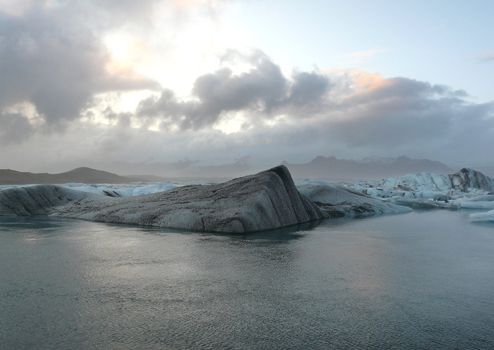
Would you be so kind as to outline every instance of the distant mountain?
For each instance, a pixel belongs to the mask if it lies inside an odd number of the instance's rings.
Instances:
[[[193,161],[187,160],[176,162],[135,163],[117,162],[109,164],[110,167],[123,174],[132,174],[137,168],[141,173],[152,174],[156,174],[155,179],[167,180],[178,179],[188,179],[213,180],[223,180],[250,174],[259,170],[251,166],[249,157],[244,157],[233,162],[220,164],[202,164],[198,161]],[[138,178],[152,179],[153,177],[141,175]],[[134,175],[128,175],[128,177],[134,178]]]
[[[81,167],[67,172],[55,174],[23,172],[7,169],[0,169],[0,184],[60,184],[73,182],[78,183],[109,183],[156,182],[168,181],[175,178],[203,179],[223,179],[241,176],[257,171],[256,167],[251,165],[251,159],[246,157],[234,161],[236,162],[217,165],[202,165],[192,161],[186,161],[175,163],[140,163],[136,164],[124,163],[106,165],[121,173],[132,174],[137,168],[139,172],[153,175],[134,175],[122,176],[109,172],[86,167]],[[424,159],[414,159],[404,156],[396,158],[367,158],[360,161],[319,156],[309,162],[300,164],[295,164],[283,162],[290,170],[294,178],[315,178],[335,180],[350,180],[384,178],[404,175],[409,173],[428,172],[446,174],[452,171],[449,167],[440,162]]]
[[[336,180],[345,180],[368,179],[397,176],[419,172],[430,172],[442,174],[452,171],[448,166],[440,162],[426,159],[413,159],[405,156],[401,156],[396,158],[368,158],[360,161],[344,159],[340,159],[333,157],[318,156],[308,163],[298,164],[292,164],[285,162],[282,163],[287,166],[295,178],[316,178]]]
[[[165,178],[160,176],[152,175],[127,175],[126,178],[134,182],[164,182],[169,181]]]
[[[126,183],[136,181],[139,179],[120,176],[112,173],[85,167],[81,167],[67,172],[56,174],[23,172],[7,169],[0,169],[0,184],[58,184],[74,182],[79,183]]]

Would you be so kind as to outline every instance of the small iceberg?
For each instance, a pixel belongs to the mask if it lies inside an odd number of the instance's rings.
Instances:
[[[494,210],[489,210],[491,211],[478,213],[470,214],[469,216],[470,220],[474,222],[494,222]]]

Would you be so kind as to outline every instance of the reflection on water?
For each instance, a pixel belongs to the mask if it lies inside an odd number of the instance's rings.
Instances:
[[[67,220],[29,219],[1,219],[0,228],[0,349],[161,349],[218,348],[241,349],[251,348],[280,349],[372,349],[395,348],[420,349],[494,349],[494,230],[492,225],[471,225],[461,213],[437,211],[354,221],[329,221],[314,228],[305,227],[248,235],[219,235],[144,229]]]

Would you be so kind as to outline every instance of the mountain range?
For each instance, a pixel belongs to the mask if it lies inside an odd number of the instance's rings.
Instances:
[[[82,167],[58,174],[22,172],[8,169],[0,169],[0,184],[50,184],[75,183],[103,183],[160,182],[173,178],[204,179],[223,179],[237,177],[261,170],[251,165],[249,160],[243,159],[230,164],[210,165],[200,165],[195,162],[143,164],[128,164],[124,167],[116,166],[119,173],[128,173],[137,170],[155,175],[134,175],[122,176],[111,172]],[[294,178],[314,178],[334,180],[351,180],[381,178],[404,175],[409,173],[428,172],[443,174],[449,173],[453,170],[441,162],[424,159],[414,159],[404,156],[393,158],[370,158],[359,160],[339,159],[335,157],[319,156],[308,162],[304,163],[295,163],[281,162],[288,167]]]
[[[23,172],[7,169],[0,169],[0,184],[48,184],[79,183],[126,183],[138,181],[141,179],[121,176],[108,172],[85,167],[80,167],[70,171],[56,174]]]
[[[443,163],[426,159],[414,159],[406,156],[402,156],[395,158],[369,158],[360,160],[339,159],[333,156],[329,157],[319,156],[309,162],[300,164],[291,164],[287,162],[283,162],[289,169],[295,178],[316,178],[336,180],[349,180],[368,179],[399,176],[410,173],[425,172],[429,172],[441,174],[445,174],[453,170]]]

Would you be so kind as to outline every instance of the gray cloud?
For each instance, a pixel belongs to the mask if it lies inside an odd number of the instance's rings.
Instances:
[[[155,83],[142,79],[126,78],[108,73],[105,66],[108,61],[108,55],[97,34],[71,13],[67,13],[65,8],[52,10],[46,9],[37,5],[21,16],[11,16],[0,12],[0,90],[0,110],[22,102],[30,102],[35,106],[37,111],[46,121],[46,125],[57,124],[79,118],[81,112],[88,104],[96,93],[108,91],[138,89],[155,87]]]
[[[291,85],[289,94],[285,102],[292,107],[305,109],[308,108],[314,108],[318,109],[323,103],[330,86],[328,77],[327,77],[316,72],[298,72],[293,75],[293,84]]]
[[[347,75],[343,80],[317,72],[296,72],[289,78],[283,75],[280,68],[261,52],[257,52],[245,58],[253,66],[249,71],[235,75],[227,68],[198,77],[192,91],[194,99],[190,101],[180,101],[171,90],[163,90],[159,97],[152,97],[142,101],[137,111],[137,116],[149,124],[158,121],[166,128],[171,124],[177,125],[183,130],[209,129],[227,112],[241,112],[249,118],[248,124],[257,132],[263,127],[257,120],[267,120],[283,114],[289,123],[304,135],[316,135],[323,139],[329,137],[336,143],[354,148],[367,148],[379,151],[386,150],[390,147],[400,147],[419,143],[433,147],[453,142],[463,142],[462,130],[468,129],[477,133],[481,140],[494,125],[490,117],[494,109],[492,103],[480,104],[469,102],[467,92],[440,85],[400,77],[388,79],[380,78],[378,85],[357,89],[352,77]],[[242,58],[238,52],[231,51],[225,56],[224,61],[237,61]],[[276,127],[292,135],[282,124]],[[313,136],[311,142],[316,142]]]
[[[330,87],[328,78],[317,72],[295,72],[291,80],[284,76],[279,66],[272,62],[264,53],[258,51],[244,58],[253,66],[249,71],[236,75],[228,68],[224,68],[212,73],[201,76],[196,79],[192,92],[195,101],[179,101],[171,90],[163,90],[160,97],[153,97],[143,100],[138,107],[137,114],[144,118],[154,117],[159,118],[166,124],[175,124],[184,129],[197,129],[210,126],[219,120],[223,113],[238,111],[244,111],[269,117],[281,113],[291,113],[311,110],[320,108]]]
[[[443,159],[476,158],[489,160],[484,151],[491,148],[494,132],[494,103],[474,104],[464,91],[405,78],[382,79],[378,83],[360,88],[350,75],[343,78],[316,70],[311,72],[298,71],[286,76],[277,64],[260,51],[244,56],[233,50],[226,53],[222,59],[225,67],[196,79],[189,99],[182,99],[171,89],[160,89],[160,96],[143,99],[135,113],[116,113],[110,108],[101,113],[112,125],[94,125],[80,121],[81,111],[87,119],[97,120],[85,109],[92,104],[95,94],[110,91],[155,88],[155,84],[149,81],[118,76],[107,71],[108,54],[101,42],[100,31],[126,24],[135,27],[147,28],[147,19],[158,0],[135,1],[127,0],[86,1],[76,0],[59,2],[60,6],[46,8],[34,0],[20,16],[0,12],[0,142],[2,146],[0,162],[11,164],[44,164],[52,157],[75,166],[93,159],[103,163],[109,160],[171,162],[186,159],[202,159],[206,162],[219,162],[251,155],[253,160],[261,158],[275,162],[282,160],[306,160],[318,154],[354,157],[377,154],[386,155],[404,154]],[[249,125],[240,132],[227,135],[211,127],[232,112],[241,112]],[[31,102],[40,115],[35,126],[26,115],[15,111],[14,104]],[[228,67],[237,63],[250,65],[250,70],[239,73]],[[40,133],[40,125],[59,127],[56,133]],[[160,122],[163,127],[158,133],[145,128]],[[144,125],[141,129],[132,128],[136,119]],[[168,132],[171,125],[179,127],[177,132]]]
[[[285,77],[267,57],[263,57],[263,63],[254,65],[252,70],[236,76],[228,70],[223,70],[197,78],[193,92],[196,100],[185,102],[179,100],[171,90],[164,90],[160,97],[147,99],[141,103],[137,114],[137,118],[155,118],[180,125],[183,129],[173,141],[176,154],[184,154],[191,158],[211,159],[211,153],[241,157],[247,149],[255,157],[271,157],[275,159],[308,159],[317,154],[335,154],[352,157],[377,154],[392,155],[404,154],[443,159],[485,159],[483,151],[491,147],[494,131],[494,103],[472,103],[465,91],[406,78],[379,79],[378,83],[359,88],[351,76],[341,78],[316,72],[296,72],[289,78]],[[238,133],[225,135],[209,128],[227,111],[240,111],[250,118],[251,127]],[[267,120],[284,113],[286,119],[272,127],[257,123],[255,119]],[[198,146],[198,139],[209,140]]]
[[[0,138],[10,138],[0,161],[10,154],[9,160],[21,159],[14,154],[26,154],[34,164],[41,162],[45,154],[60,153],[56,158],[75,166],[90,160],[102,164],[109,160],[135,162],[174,162],[186,159],[201,159],[203,163],[219,163],[251,155],[254,162],[260,160],[267,164],[283,160],[304,161],[320,154],[334,154],[344,157],[408,154],[412,156],[435,158],[443,160],[473,159],[486,160],[485,150],[490,148],[494,134],[494,103],[479,104],[471,102],[464,91],[405,78],[381,79],[363,86],[350,75],[342,77],[315,72],[296,72],[287,78],[267,56],[259,52],[247,58],[253,68],[237,75],[225,68],[197,78],[192,91],[194,99],[183,101],[171,90],[164,89],[159,97],[142,100],[136,113],[115,113],[110,107],[102,113],[114,126],[88,125],[76,120],[62,135],[33,133],[32,127],[22,115],[2,115],[1,122],[10,128]],[[210,127],[223,115],[232,111],[242,112],[248,119],[249,127],[240,132],[227,135]],[[131,121],[139,119],[145,126],[161,122],[165,125],[176,124],[180,126],[179,132],[160,131],[156,132],[130,127]],[[272,126],[267,126],[264,122],[281,114],[286,118]],[[26,138],[30,135],[35,135],[21,145],[11,144],[14,139]],[[62,151],[58,144],[65,144]],[[80,140],[86,140],[82,146]]]
[[[159,121],[165,126],[176,124],[183,130],[177,135],[191,135],[189,130],[208,132],[215,137],[211,144],[224,146],[224,152],[231,154],[238,148],[237,158],[242,156],[241,151],[247,149],[258,155],[277,154],[282,158],[301,157],[304,153],[306,158],[319,154],[378,154],[406,154],[428,157],[454,158],[471,156],[474,151],[481,157],[481,149],[489,149],[494,131],[494,103],[479,104],[470,101],[466,92],[435,84],[401,77],[388,79],[382,78],[364,77],[364,86],[350,74],[343,77],[323,74],[319,72],[296,72],[290,77],[284,76],[279,67],[260,51],[247,58],[252,65],[252,70],[236,75],[226,68],[198,78],[192,91],[194,100],[181,102],[171,90],[163,90],[160,96],[142,101],[136,113],[136,117],[149,123]],[[241,112],[248,118],[249,128],[233,135],[226,135],[212,131],[211,127],[226,113],[234,111]],[[282,114],[286,118],[274,127],[267,127],[262,122]],[[239,60],[239,53],[229,52],[224,60]],[[188,149],[179,141],[174,141],[182,144],[182,150]]]
[[[158,89],[158,84],[146,79],[127,76],[122,73],[110,73],[107,68],[110,57],[100,37],[105,31],[123,28],[136,33],[146,32],[152,29],[151,19],[154,10],[163,5],[176,25],[186,17],[187,11],[201,7],[214,12],[214,4],[227,1],[217,1],[205,4],[201,2],[189,1],[179,5],[176,1],[156,0],[144,0],[140,1],[128,0],[66,0],[54,2],[42,2],[35,0],[4,1],[0,6],[0,96],[0,112],[5,111],[19,103],[31,103],[45,123],[39,124],[46,129],[63,129],[64,125],[80,118],[83,111],[93,104],[93,98],[96,94],[111,91],[149,89]]]
[[[4,145],[14,143],[18,143],[27,139],[35,132],[34,128],[29,121],[25,115],[18,113],[1,113],[0,116],[0,143]]]
[[[351,77],[345,78],[343,82],[338,82],[336,77],[326,76],[316,72],[298,72],[290,78],[283,77],[279,69],[265,67],[277,67],[272,62],[255,65],[252,71],[234,77],[228,70],[197,78],[196,87],[205,81],[204,90],[194,90],[197,102],[179,102],[170,90],[156,100],[148,100],[141,105],[140,113],[152,110],[154,115],[165,113],[170,116],[177,112],[185,122],[180,125],[186,129],[190,122],[197,127],[206,127],[217,121],[222,112],[235,110],[267,119],[282,113],[286,115],[289,123],[266,129],[262,126],[255,126],[250,131],[235,135],[238,139],[271,140],[272,144],[264,144],[263,153],[270,147],[275,152],[288,149],[293,154],[306,152],[308,158],[312,155],[324,153],[329,154],[338,151],[385,154],[393,151],[424,156],[434,153],[444,157],[464,156],[490,147],[494,129],[494,103],[479,104],[470,102],[465,91],[406,78],[382,79],[379,84],[361,89],[355,88]],[[271,84],[265,83],[270,79],[274,80]]]
[[[465,99],[466,95],[464,91],[456,91],[441,85],[432,85],[428,83],[404,78],[387,79],[382,86],[364,93],[352,95],[334,108],[337,112],[345,114],[345,118],[329,124],[335,136],[349,145],[356,146],[380,146],[384,147],[412,142],[427,141],[443,141],[447,137],[453,137],[457,129],[477,121],[486,127],[493,124],[488,118],[493,109],[493,104],[474,104]]]

